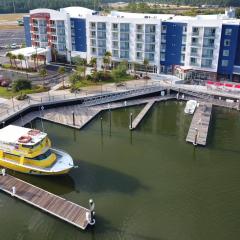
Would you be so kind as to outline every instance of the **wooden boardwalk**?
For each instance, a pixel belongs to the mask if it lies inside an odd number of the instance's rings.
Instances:
[[[138,105],[145,104],[151,101],[159,101],[171,99],[175,97],[171,96],[160,97],[160,96],[148,98],[139,99],[103,104],[92,106],[91,104],[90,106],[82,104],[67,106],[48,109],[39,111],[35,111],[28,114],[20,118],[11,124],[23,126],[37,118],[41,118],[48,121],[79,129],[83,128],[87,124],[102,111],[115,109],[120,108],[133,106]],[[74,117],[72,116],[74,111]]]
[[[12,176],[7,174],[4,175],[6,176],[0,175],[0,190],[1,190],[8,194],[12,194],[13,193],[12,189],[14,186],[16,190],[13,196],[27,203],[48,213],[69,223],[81,229],[85,229],[89,223],[86,217],[86,215],[91,212],[87,209],[60,197],[44,190],[28,183]]]
[[[155,102],[156,101],[153,100],[149,101],[141,111],[132,122],[132,124],[130,123],[129,129],[132,130],[136,129],[137,127],[146,115],[151,108]]]
[[[192,119],[192,120],[186,139],[187,142],[190,142],[194,144],[195,145],[200,145],[205,146],[207,142],[207,139],[210,122],[211,118],[212,110],[212,104],[208,103],[200,103],[199,107],[196,110]]]

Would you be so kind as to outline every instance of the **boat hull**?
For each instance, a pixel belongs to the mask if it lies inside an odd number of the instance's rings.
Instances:
[[[53,149],[51,150],[58,155],[57,159],[55,164],[50,168],[39,168],[32,166],[21,164],[11,161],[4,159],[0,159],[0,165],[1,167],[11,169],[11,170],[23,173],[35,175],[60,175],[67,174],[73,167],[73,163],[72,158],[68,154],[61,151],[59,150]]]

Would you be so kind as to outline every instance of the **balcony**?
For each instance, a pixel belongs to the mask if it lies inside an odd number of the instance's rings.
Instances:
[[[204,42],[203,47],[208,48],[214,48],[216,46],[213,44],[209,44],[205,43]]]

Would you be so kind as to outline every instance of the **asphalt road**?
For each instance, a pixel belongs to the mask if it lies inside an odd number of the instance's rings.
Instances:
[[[0,47],[3,46],[10,45],[14,43],[19,44],[25,43],[25,40],[24,29],[18,29],[14,30],[0,30]]]

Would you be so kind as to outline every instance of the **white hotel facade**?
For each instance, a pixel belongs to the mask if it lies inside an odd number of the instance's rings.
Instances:
[[[170,74],[174,74],[182,78],[189,77],[202,80],[227,80],[240,81],[240,21],[235,18],[235,9],[226,10],[226,13],[221,15],[201,15],[194,17],[177,16],[169,14],[142,14],[113,11],[107,15],[89,9],[78,7],[62,8],[58,11],[47,9],[38,9],[30,11],[29,16],[24,16],[24,21],[26,41],[27,46],[31,46],[50,49],[55,48],[60,55],[66,55],[69,61],[70,56],[78,56],[85,58],[89,61],[93,57],[97,57],[99,66],[106,51],[110,51],[112,55],[112,60],[113,64],[123,61],[128,61],[130,69],[135,62],[139,64],[139,70],[144,69],[143,63],[144,59],[148,59],[149,63],[149,71],[158,74],[163,73]]]

